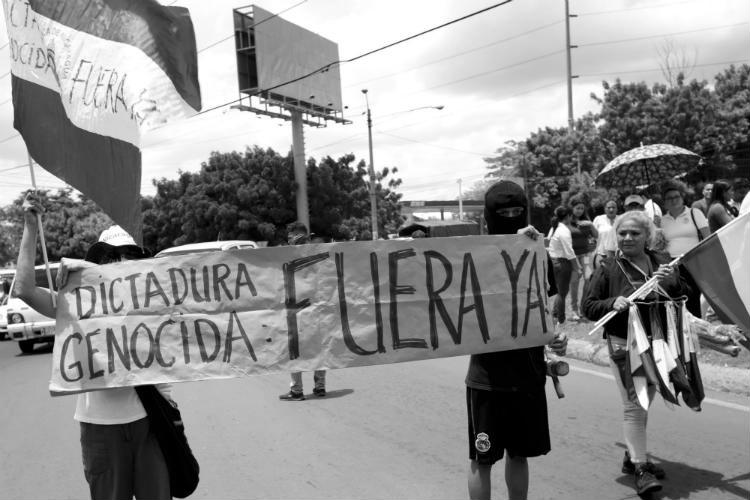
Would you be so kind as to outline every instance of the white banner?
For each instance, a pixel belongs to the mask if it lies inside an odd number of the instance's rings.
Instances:
[[[535,242],[524,236],[474,236],[397,241],[351,242],[241,250],[150,259],[93,267],[73,274],[59,295],[56,339],[50,388],[53,394],[150,383],[226,378],[283,371],[300,371],[381,364],[539,346],[551,341],[553,333],[546,290],[547,255],[541,241]]]

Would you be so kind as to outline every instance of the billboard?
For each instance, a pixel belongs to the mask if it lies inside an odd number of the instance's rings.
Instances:
[[[287,21],[253,4],[244,12],[239,9],[233,10],[239,85],[240,93],[249,96],[259,96],[273,105],[281,106],[286,109],[296,109],[316,116],[333,117],[343,111],[339,67],[337,63],[322,71],[318,70],[338,61],[339,57],[337,44],[310,31]]]

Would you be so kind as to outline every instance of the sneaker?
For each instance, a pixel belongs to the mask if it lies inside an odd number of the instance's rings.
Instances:
[[[326,396],[326,392],[325,388],[314,388],[313,390],[313,394],[318,397],[324,397]]]
[[[580,322],[581,320],[581,318],[578,313],[574,312],[573,311],[570,315],[570,319],[571,321]]]
[[[648,460],[644,465],[648,471],[652,474],[658,479],[663,479],[666,475],[664,469],[653,463]],[[635,467],[634,463],[630,459],[629,453],[626,449],[622,465],[622,473],[630,475],[635,473]]]
[[[305,400],[305,397],[303,393],[290,391],[290,392],[283,394],[279,396],[279,399],[283,401],[301,401]]]
[[[634,475],[635,479],[635,484],[638,495],[643,495],[647,493],[658,491],[662,489],[662,485],[661,484],[652,473],[647,470],[647,464],[639,464],[636,468]]]

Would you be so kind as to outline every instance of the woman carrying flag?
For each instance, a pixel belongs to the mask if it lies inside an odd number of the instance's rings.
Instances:
[[[594,273],[587,293],[582,302],[582,313],[591,320],[596,321],[613,310],[618,312],[604,327],[604,334],[610,344],[613,358],[625,360],[624,354],[627,349],[628,313],[631,303],[626,297],[639,288],[652,277],[657,277],[661,292],[673,297],[685,295],[690,289],[676,269],[668,265],[669,257],[649,250],[656,229],[651,219],[642,211],[630,211],[619,217],[613,227],[618,249],[615,258],[604,262]],[[623,431],[627,448],[623,461],[622,472],[635,475],[635,486],[639,495],[661,489],[660,479],[666,477],[663,469],[647,460],[646,431],[648,411],[639,404],[635,395],[630,394],[618,366],[611,358],[610,362],[624,405]],[[653,292],[644,299],[645,303],[637,304],[641,318],[649,318],[650,310],[648,303],[657,301],[657,295]],[[656,389],[655,385],[648,385],[648,402],[652,402]],[[645,321],[644,327],[649,334],[649,322]]]

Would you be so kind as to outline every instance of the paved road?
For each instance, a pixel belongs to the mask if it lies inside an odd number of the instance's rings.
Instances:
[[[176,385],[174,393],[181,406],[192,445],[202,467],[201,485],[192,498],[269,498],[273,499],[376,498],[453,499],[466,498],[465,469],[467,461],[463,380],[467,358],[449,359],[334,371],[329,374],[330,397],[299,402],[279,402],[276,397],[287,387],[286,375]],[[0,499],[87,498],[81,464],[77,424],[72,420],[74,397],[50,398],[47,391],[51,356],[49,351],[22,356],[13,342],[0,342],[0,447]],[[564,381],[566,397],[560,401],[548,390],[553,450],[549,455],[531,460],[531,499],[615,499],[636,498],[629,479],[618,472],[623,449],[618,396],[606,368],[572,362],[574,369]],[[658,399],[649,421],[650,448],[669,473],[663,492],[656,499],[750,499],[750,415],[747,398],[712,393],[701,414],[682,408],[671,411]],[[499,499],[504,497],[502,467],[496,467],[493,480]],[[312,375],[305,374],[308,393]]]

